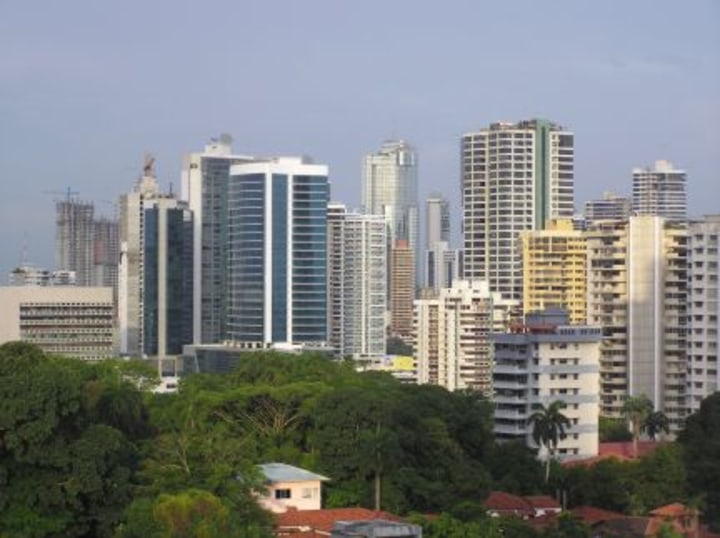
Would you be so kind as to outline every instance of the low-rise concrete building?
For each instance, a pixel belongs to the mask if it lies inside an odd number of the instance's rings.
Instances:
[[[320,510],[322,502],[321,484],[330,478],[290,465],[282,463],[267,463],[259,466],[266,479],[266,491],[259,500],[262,507],[275,513],[283,513],[290,509],[299,510]]]
[[[80,287],[12,286],[0,288],[0,343],[19,340],[37,345],[46,353],[64,355],[86,360],[101,360],[114,356],[115,325],[112,287]]]

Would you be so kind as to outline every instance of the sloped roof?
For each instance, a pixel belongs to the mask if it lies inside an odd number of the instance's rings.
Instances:
[[[652,515],[662,517],[676,517],[686,515],[694,515],[697,511],[687,506],[680,503],[672,503],[667,505],[659,507],[649,512]]]
[[[489,510],[507,513],[509,512],[521,515],[534,515],[535,511],[532,505],[522,497],[499,491],[492,491],[482,504]]]
[[[403,522],[404,520],[398,516],[387,512],[370,510],[365,508],[356,507],[354,508],[344,508],[313,510],[291,510],[276,515],[276,528],[281,532],[293,528],[305,531],[314,530],[329,533],[336,522],[365,521],[380,519],[395,522]]]
[[[610,511],[591,506],[580,506],[569,510],[573,515],[581,519],[590,526],[600,522],[627,517],[624,514],[617,512]]]
[[[329,478],[298,467],[282,463],[273,462],[259,465],[260,468],[269,482],[293,482],[316,481],[326,481],[330,480]]]

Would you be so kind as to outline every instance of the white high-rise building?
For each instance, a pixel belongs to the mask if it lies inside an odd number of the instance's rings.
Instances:
[[[255,161],[251,156],[234,154],[232,148],[232,138],[225,134],[207,144],[202,152],[191,153],[184,158],[181,177],[182,199],[187,201],[190,209],[193,213],[194,224],[193,271],[194,275],[193,294],[194,311],[193,316],[193,343],[219,343],[227,338],[228,280],[227,238],[228,234],[228,191],[230,176],[230,167],[235,164]]]
[[[555,123],[537,119],[518,123],[495,123],[479,131],[462,136],[462,198],[464,257],[463,278],[488,280],[492,291],[502,293],[505,298],[522,300],[522,254],[518,244],[520,231],[544,229],[548,220],[562,217],[571,218],[574,212],[574,135]]]
[[[363,212],[370,214],[383,215],[388,227],[388,245],[395,245],[398,240],[406,240],[415,255],[417,275],[417,255],[419,242],[417,158],[414,148],[404,141],[386,141],[378,152],[366,155],[364,162],[362,200]]]
[[[632,208],[634,215],[643,215],[658,216],[673,220],[684,220],[687,216],[686,181],[686,173],[681,170],[674,169],[673,164],[667,161],[661,160],[655,162],[654,168],[637,168],[633,170],[633,187]]]
[[[380,361],[385,353],[385,323],[387,303],[387,228],[383,216],[348,213],[343,204],[329,204],[328,209],[328,325],[329,342],[340,357],[351,356],[358,360],[371,363]]]
[[[424,289],[421,298],[414,301],[414,346],[418,369],[418,383],[438,384],[450,390],[471,389],[481,391],[489,398],[492,394],[492,368],[493,356],[490,333],[503,330],[509,324],[511,311],[518,306],[516,302],[503,300],[499,293],[491,293],[487,283],[482,281],[456,280],[451,288],[443,288],[437,293]]]
[[[672,432],[681,428],[684,416],[686,375],[687,285],[687,232],[685,224],[650,216],[634,216],[626,221],[600,221],[586,232],[588,255],[588,274],[587,295],[588,323],[603,327],[603,340],[601,350],[601,410],[604,415],[620,417],[625,397],[645,395],[653,401],[655,409],[663,411],[670,419]]]
[[[698,411],[702,400],[720,389],[720,370],[718,362],[718,349],[720,329],[720,215],[711,215],[691,222],[688,231],[688,289],[687,376],[687,387],[686,402],[687,414]]]
[[[566,311],[549,311],[527,315],[525,324],[513,326],[511,331],[492,335],[494,346],[493,380],[494,428],[496,438],[504,440],[523,439],[528,446],[535,446],[532,437],[532,425],[527,421],[540,404],[547,406],[558,399],[567,405],[561,412],[570,420],[570,426],[566,431],[567,437],[559,442],[557,452],[560,459],[572,459],[596,456],[598,452],[600,367],[599,361],[602,332],[600,327],[581,325],[570,325]]]
[[[450,243],[450,208],[448,200],[443,197],[440,194],[434,193],[426,199],[426,237],[425,248],[429,250],[433,248],[437,243],[441,242]]]

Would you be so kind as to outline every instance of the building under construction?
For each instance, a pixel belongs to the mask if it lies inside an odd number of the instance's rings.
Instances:
[[[93,252],[94,230],[94,207],[92,203],[69,198],[56,202],[56,269],[74,271],[76,275],[76,282],[78,286],[92,286],[94,257]]]

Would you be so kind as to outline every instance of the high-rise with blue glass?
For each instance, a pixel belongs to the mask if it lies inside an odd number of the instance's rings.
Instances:
[[[327,341],[327,260],[326,229],[329,188],[327,166],[313,163],[304,157],[281,157],[273,159],[231,165],[227,204],[228,314],[227,335],[233,341],[259,343],[323,343]]]
[[[192,292],[193,270],[192,214],[185,203],[176,199],[173,194],[161,193],[152,166],[153,160],[146,161],[144,173],[131,193],[121,196],[119,229],[120,247],[120,259],[118,269],[118,313],[120,332],[120,350],[122,354],[138,357],[164,357],[182,354],[182,346],[192,342],[193,297]]]

